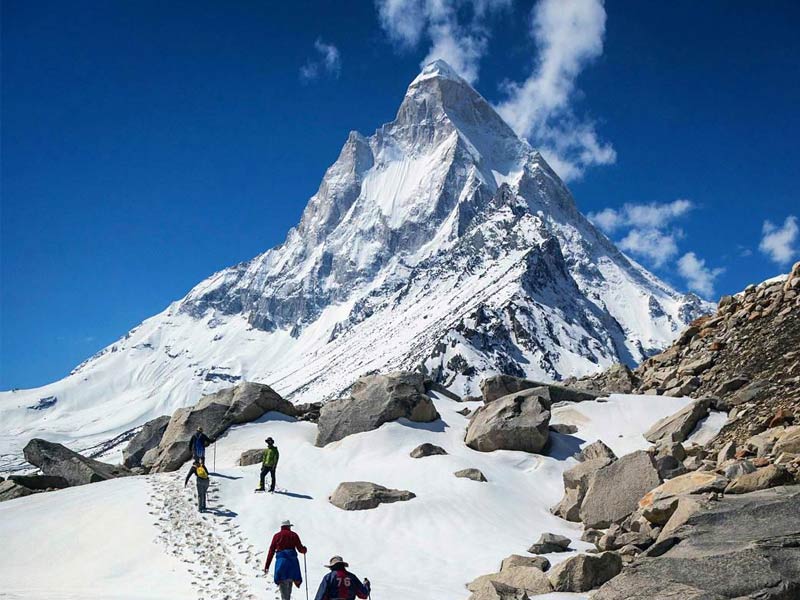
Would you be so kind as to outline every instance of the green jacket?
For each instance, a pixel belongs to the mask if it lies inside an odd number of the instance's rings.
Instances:
[[[274,447],[268,448],[264,451],[262,462],[263,466],[273,467],[277,465],[279,458],[279,452],[277,447],[273,446]]]

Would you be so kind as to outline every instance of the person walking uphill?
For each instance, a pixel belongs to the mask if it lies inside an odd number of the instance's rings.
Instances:
[[[208,471],[202,462],[197,458],[186,477],[184,486],[185,488],[188,482],[192,475],[195,475],[197,479],[197,486],[198,506],[199,512],[206,512],[206,496],[209,488],[210,482]]]
[[[192,436],[190,440],[189,445],[193,460],[198,460],[203,464],[205,464],[205,447],[215,442],[205,434],[202,427],[198,427],[196,431]]]
[[[276,469],[279,459],[279,453],[278,449],[274,444],[274,440],[270,437],[265,440],[268,447],[264,452],[262,460],[262,465],[260,475],[260,484],[256,491],[265,491],[265,478],[268,473],[271,478],[270,492],[274,492],[276,480]]]
[[[282,522],[280,531],[273,536],[264,568],[266,574],[274,556],[276,558],[274,576],[274,581],[279,587],[281,595],[281,600],[290,600],[293,582],[299,589],[302,579],[297,553],[306,554],[307,548],[303,546],[298,535],[291,530],[292,524],[288,519]]]
[[[349,565],[339,556],[333,556],[325,567],[329,568],[330,572],[321,581],[315,600],[352,600],[356,598],[365,599],[370,596],[371,587],[369,580],[365,577],[363,585],[354,574],[346,570]]]

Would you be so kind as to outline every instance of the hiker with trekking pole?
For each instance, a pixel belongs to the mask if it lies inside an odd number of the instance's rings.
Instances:
[[[371,585],[368,579],[364,578],[363,584],[354,574],[346,570],[349,565],[339,556],[333,556],[325,567],[331,570],[325,575],[320,584],[315,600],[355,600],[355,598],[366,599],[371,596]]]
[[[206,504],[206,497],[210,483],[210,478],[206,466],[198,459],[195,460],[186,477],[184,487],[188,484],[188,482],[192,475],[196,476],[197,480],[197,486],[198,508],[199,512],[203,513],[207,511]]]
[[[207,436],[204,432],[203,427],[199,426],[196,431],[192,436],[189,442],[189,448],[191,452],[193,460],[198,461],[205,466],[205,461],[206,447],[209,445],[214,443],[215,441]]]
[[[293,584],[299,588],[303,580],[300,570],[297,551],[304,555],[304,563],[307,550],[302,544],[298,535],[291,529],[293,525],[288,519],[282,522],[280,531],[274,535],[269,548],[264,568],[264,574],[268,572],[273,557],[275,557],[274,581],[278,585],[282,600],[290,600]],[[306,595],[308,598],[308,589],[306,583]]]

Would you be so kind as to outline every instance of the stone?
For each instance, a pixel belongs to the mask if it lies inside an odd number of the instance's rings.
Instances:
[[[627,455],[597,471],[592,479],[580,508],[580,518],[586,526],[596,528],[605,528],[613,523],[621,521],[637,508],[639,499],[651,490],[659,485],[662,481],[654,464],[653,459],[646,451],[638,451]]]
[[[605,552],[595,555],[581,554],[569,558],[552,568],[548,577],[555,592],[568,592],[577,593],[589,591],[599,587],[619,574],[622,569],[622,561],[619,555],[613,552]]]
[[[541,452],[547,443],[549,435],[550,405],[548,400],[540,396],[524,391],[499,398],[479,408],[471,418],[466,432],[465,443],[472,449],[487,452],[498,450],[516,450],[534,453]]]
[[[484,474],[480,470],[476,468],[467,468],[455,472],[454,475],[458,478],[464,478],[480,482],[486,482],[488,481]]]
[[[515,588],[489,579],[484,576],[484,579],[479,578],[471,589],[472,593],[467,600],[531,600],[527,593],[522,589]]]
[[[266,449],[263,448],[259,449],[252,449],[244,451],[240,456],[238,460],[238,466],[248,466],[261,463],[263,459],[263,455],[265,450]]]
[[[700,387],[701,383],[700,377],[695,376],[682,378],[678,381],[669,389],[663,394],[671,397],[682,397],[687,396]]]
[[[643,436],[652,443],[665,441],[670,442],[682,442],[686,440],[699,421],[708,415],[710,406],[710,399],[702,399],[691,403],[676,413],[657,421]]]
[[[349,511],[374,509],[382,504],[411,500],[416,497],[411,491],[391,489],[371,482],[356,481],[358,482],[344,482],[340,484],[329,498],[329,502],[340,509]]]
[[[586,528],[581,536],[581,540],[592,544],[596,544],[604,534],[603,531],[595,529],[590,528]]]
[[[22,450],[27,461],[41,470],[44,475],[61,477],[72,486],[82,485],[130,475],[130,471],[124,467],[105,463],[85,457],[60,444],[40,439],[32,439]]]
[[[597,591],[591,600],[721,600],[755,598],[762,600],[787,600],[798,597],[800,590],[800,547],[795,541],[800,538],[800,486],[764,490],[741,496],[727,496],[690,515],[652,555],[654,546]]]
[[[786,431],[784,427],[775,427],[777,428],[768,429],[750,437],[745,443],[746,448],[760,457],[766,456],[772,452],[777,442]]]
[[[214,441],[232,425],[252,422],[272,410],[294,418],[296,411],[294,406],[275,392],[267,385],[245,382],[240,384],[203,397],[195,406],[177,409],[172,417],[157,448],[148,450],[142,459],[142,465],[157,472],[175,471],[191,458],[189,442],[198,427],[203,427],[205,434]]]
[[[616,455],[602,440],[598,440],[583,448],[579,453],[574,456],[580,462],[588,461],[599,458],[606,458],[611,461],[618,460]]]
[[[745,474],[755,472],[757,468],[753,462],[749,460],[733,460],[721,468],[723,475],[730,480],[733,480]]]
[[[550,562],[546,557],[540,556],[533,556],[511,555],[502,560],[500,570],[501,572],[506,569],[512,567],[529,567],[538,569],[543,572],[547,571],[550,567]]]
[[[783,453],[800,454],[800,426],[792,426],[785,429],[784,433],[775,441],[772,452],[776,455]]]
[[[720,450],[717,455],[717,463],[721,465],[728,460],[733,459],[735,456],[737,448],[735,441],[728,441]]]
[[[663,443],[656,448],[656,454],[657,458],[667,456],[675,458],[676,460],[680,462],[686,459],[688,455],[685,448],[681,443],[675,442],[671,443],[667,442],[668,443]]]
[[[600,457],[580,463],[562,473],[565,491],[563,498],[550,512],[572,522],[580,522],[579,511],[592,477],[597,471],[611,463],[611,459],[604,457]]]
[[[698,375],[709,369],[714,363],[714,359],[713,355],[706,355],[696,359],[682,364],[679,368],[679,374]]]
[[[665,480],[675,478],[688,472],[684,465],[673,456],[668,455],[666,456],[656,456],[655,461],[656,467],[660,477]]]
[[[0,502],[12,500],[30,495],[35,492],[10,480],[6,480],[1,482],[0,483]]]
[[[475,592],[479,590],[488,583],[502,584],[535,595],[548,593],[552,591],[552,587],[546,574],[536,567],[520,566],[515,566],[504,569],[498,573],[481,576],[467,586],[470,591]]]
[[[331,401],[325,404],[320,413],[316,446],[321,447],[354,434],[375,430],[385,423],[404,418],[414,422],[432,422],[440,418],[431,399],[425,394],[424,377],[419,372],[396,372],[392,373],[362,376],[351,388],[350,397]]]
[[[471,409],[465,407],[463,409],[456,411],[456,413],[465,417],[469,416],[472,412]]]
[[[678,506],[679,501],[679,497],[669,497],[660,500],[649,502],[644,506],[640,507],[640,511],[643,517],[654,526],[663,526],[667,523],[674,513]]]
[[[726,494],[744,494],[790,483],[793,479],[791,475],[784,467],[776,465],[769,465],[751,473],[743,474],[729,484],[724,490]]]
[[[149,421],[144,424],[139,432],[134,436],[123,450],[123,465],[129,468],[139,467],[142,466],[142,460],[147,451],[158,446],[170,421],[170,416],[162,416]]]
[[[549,393],[549,398],[553,403],[560,402],[579,402],[596,399],[600,395],[583,389],[567,386],[532,381],[508,375],[497,375],[481,380],[480,387],[483,399],[487,404],[499,398],[534,388],[546,388]]]
[[[743,376],[736,376],[726,380],[717,387],[716,394],[720,396],[726,395],[739,389],[748,383],[749,383],[750,379]]]
[[[411,458],[420,458],[438,455],[447,455],[446,450],[439,446],[429,443],[424,443],[414,448],[410,453]]]
[[[545,533],[540,536],[539,540],[528,549],[528,552],[534,554],[545,554],[559,552],[564,552],[569,550],[570,539],[561,535],[550,533]]]
[[[568,424],[551,424],[549,427],[550,430],[557,433],[567,435],[571,435],[577,433],[578,429],[577,426]]]
[[[694,471],[669,480],[647,493],[639,500],[638,505],[641,509],[647,508],[668,498],[690,494],[700,494],[715,491],[720,492],[725,490],[729,482],[727,478],[712,472]]]
[[[15,483],[31,490],[44,491],[42,490],[62,489],[70,486],[69,482],[62,476],[42,475],[12,475],[8,478]]]

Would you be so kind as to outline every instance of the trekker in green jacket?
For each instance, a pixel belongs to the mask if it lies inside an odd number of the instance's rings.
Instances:
[[[271,483],[269,491],[274,493],[276,478],[276,469],[279,458],[279,450],[274,444],[274,440],[270,437],[265,440],[268,446],[263,455],[262,464],[260,475],[260,487],[255,491],[265,491],[265,476],[269,473],[271,477]]]

